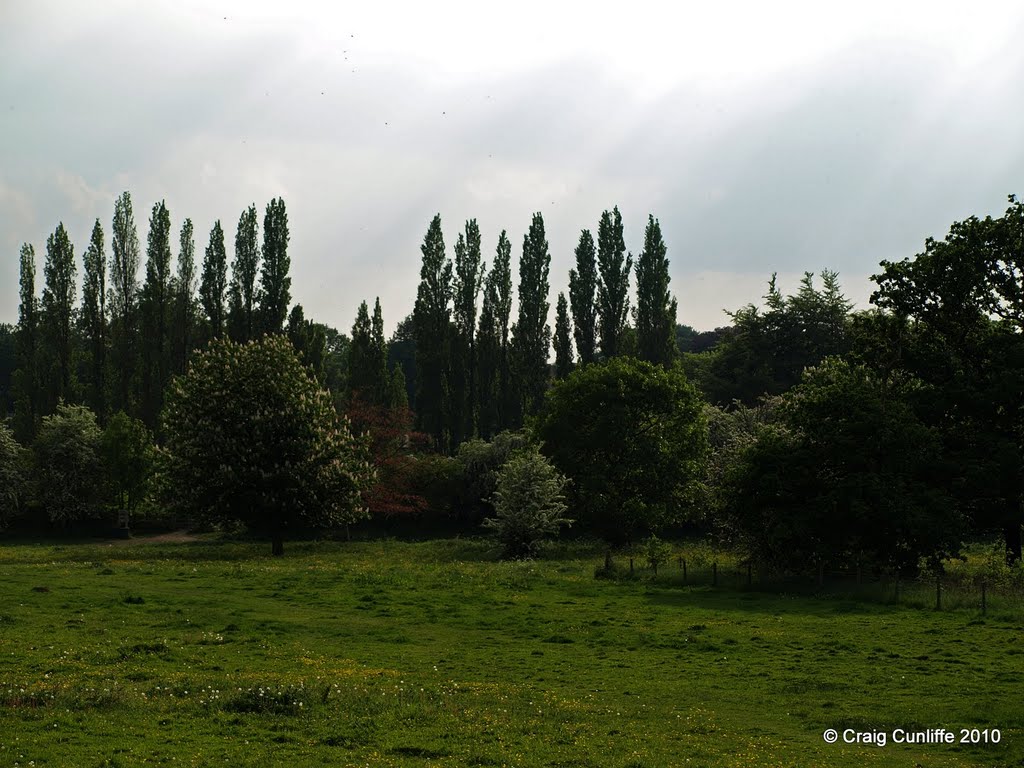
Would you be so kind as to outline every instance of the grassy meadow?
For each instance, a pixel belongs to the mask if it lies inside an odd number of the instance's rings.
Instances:
[[[671,766],[1024,766],[1024,616],[1016,611],[933,610],[917,605],[746,590],[741,585],[683,586],[676,574],[620,580],[594,578],[601,550],[573,544],[534,562],[502,563],[488,543],[476,540],[291,543],[284,558],[269,558],[268,544],[204,539],[172,543],[0,545],[0,766],[228,765],[657,767]],[[824,729],[887,730],[926,728],[999,728],[1002,740],[996,745],[828,745],[822,739]]]

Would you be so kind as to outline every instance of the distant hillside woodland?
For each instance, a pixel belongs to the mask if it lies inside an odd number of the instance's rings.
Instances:
[[[278,555],[287,536],[359,525],[372,532],[491,531],[510,557],[531,556],[546,539],[565,534],[599,536],[615,548],[655,534],[705,534],[736,548],[766,568],[792,572],[829,567],[911,572],[958,553],[965,538],[1000,535],[1010,563],[1020,560],[1024,490],[1024,205],[1012,197],[1003,217],[956,221],[943,241],[930,240],[914,258],[881,263],[870,310],[852,312],[834,272],[808,273],[793,295],[782,295],[771,278],[762,305],[738,308],[729,326],[704,333],[679,324],[659,222],[649,216],[640,254],[626,253],[619,208],[601,214],[595,233],[581,232],[566,294],[556,296],[554,330],[548,325],[550,256],[542,215],[535,213],[519,254],[517,290],[513,291],[512,244],[502,231],[487,264],[476,220],[467,221],[449,252],[436,215],[423,238],[416,305],[386,340],[380,301],[361,303],[346,334],[307,317],[291,296],[288,217],[283,199],[269,201],[261,222],[255,204],[239,217],[229,269],[225,231],[217,221],[199,258],[189,218],[175,236],[165,202],[152,206],[143,254],[129,193],[116,200],[108,239],[100,220],[78,256],[62,223],[47,240],[40,275],[34,246],[21,246],[19,324],[0,328],[0,525],[14,530],[163,523],[243,524],[270,538]]]

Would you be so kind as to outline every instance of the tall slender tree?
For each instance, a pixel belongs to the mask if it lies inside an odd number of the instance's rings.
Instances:
[[[42,314],[45,343],[49,359],[46,390],[47,396],[47,411],[52,412],[60,400],[71,402],[75,399],[73,390],[72,333],[76,288],[74,250],[64,226],[60,223],[52,235],[48,236],[46,259],[44,266],[45,285],[42,296]]]
[[[290,261],[287,250],[289,239],[287,214],[284,201],[280,197],[270,201],[267,206],[264,220],[262,269],[260,277],[259,302],[259,310],[262,332],[267,333],[282,333],[291,298],[290,293],[291,279],[289,275]]]
[[[103,230],[100,221],[96,219],[92,232],[89,245],[84,254],[84,270],[82,290],[82,304],[80,322],[88,359],[85,402],[97,415],[101,423],[105,423],[107,411],[106,367],[107,363],[106,349],[107,341],[106,282],[106,259]]]
[[[600,349],[605,358],[613,357],[620,353],[620,338],[625,327],[629,311],[628,291],[629,287],[629,275],[632,265],[632,254],[626,256],[621,216],[616,205],[612,212],[604,211],[599,222],[597,257],[599,276],[597,291],[598,299],[597,305],[600,334]]]
[[[225,332],[225,300],[227,289],[227,265],[224,232],[218,219],[214,224],[210,234],[209,244],[205,252],[200,289],[200,299],[208,324],[208,335],[210,339],[220,338]]]
[[[370,343],[372,364],[376,381],[374,389],[374,395],[377,402],[382,405],[387,405],[390,378],[388,374],[387,343],[384,333],[384,325],[381,306],[379,297],[376,297],[371,323]]]
[[[555,378],[560,379],[567,377],[573,368],[572,331],[571,332],[567,301],[563,293],[559,293],[556,308],[556,322],[554,336],[554,346],[556,358],[555,367]]]
[[[667,248],[662,237],[659,221],[650,215],[645,232],[644,247],[636,262],[637,302],[634,317],[640,358],[665,368],[669,368],[676,355],[675,335],[677,302],[669,293],[669,262],[666,255]]]
[[[358,398],[367,398],[379,383],[373,362],[372,341],[372,325],[367,303],[364,299],[359,305],[355,321],[352,327],[349,351],[348,381],[350,402]]]
[[[550,258],[542,214],[536,213],[525,236],[519,270],[519,309],[517,321],[512,331],[514,385],[518,388],[518,406],[514,426],[520,426],[525,416],[535,414],[540,408],[548,382],[548,359],[551,340],[551,328],[546,322],[550,306],[548,302]]]
[[[454,335],[452,349],[452,433],[453,449],[475,434],[478,403],[476,376],[476,334],[477,304],[484,277],[484,265],[481,258],[481,238],[476,219],[466,221],[464,235],[460,232],[455,248],[454,292],[453,297]]]
[[[180,247],[177,265],[175,323],[176,372],[180,374],[185,372],[194,341],[196,273],[193,225],[191,219],[187,218],[184,222],[180,234]]]
[[[569,294],[577,353],[581,365],[586,365],[595,361],[597,345],[597,311],[596,296],[598,280],[595,245],[590,231],[585,229],[581,233],[575,252],[576,260],[576,269],[570,270]]]
[[[499,430],[500,371],[499,367],[501,347],[500,332],[498,326],[496,306],[498,302],[495,274],[495,269],[486,276],[477,337],[477,372],[476,376],[479,399],[478,432],[483,439],[488,440]]]
[[[432,436],[438,449],[444,451],[449,449],[448,424],[450,385],[449,355],[451,302],[452,298],[452,262],[446,258],[440,215],[436,214],[431,222],[421,247],[422,258],[421,275],[413,317],[416,346],[417,381],[416,385],[417,429]]]
[[[515,390],[512,385],[511,360],[511,319],[512,297],[511,256],[511,243],[507,236],[506,231],[502,229],[496,248],[495,260],[489,279],[493,281],[493,301],[498,349],[497,380],[498,430],[506,429],[512,426],[517,411]]]
[[[142,346],[142,420],[151,429],[155,427],[162,405],[164,389],[169,378],[171,358],[171,347],[169,343],[169,322],[172,304],[171,297],[171,248],[170,241],[171,225],[169,212],[163,200],[153,206],[149,226],[147,241],[146,277],[142,292],[142,325],[144,334]]]
[[[137,343],[138,271],[140,263],[140,248],[130,194],[126,191],[116,200],[112,228],[112,256],[110,264],[110,295],[113,368],[119,372],[118,384],[112,404],[112,410],[122,410],[134,414],[136,399],[134,389],[137,370]]]
[[[15,372],[13,385],[15,405],[14,433],[17,439],[25,446],[34,438],[41,416],[39,361],[39,302],[35,293],[35,254],[33,245],[26,243],[20,249],[20,300],[16,350],[18,368]]]
[[[256,281],[259,270],[259,242],[257,209],[253,204],[241,214],[238,224],[235,241],[235,258],[232,264],[232,275],[229,290],[229,306],[228,331],[234,340],[244,342],[253,339],[255,334]]]

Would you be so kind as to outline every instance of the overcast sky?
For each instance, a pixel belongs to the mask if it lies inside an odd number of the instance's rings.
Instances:
[[[175,232],[191,216],[200,258],[215,218],[223,222],[230,248],[239,216],[246,205],[284,196],[291,230],[292,294],[311,317],[348,331],[360,300],[380,295],[388,330],[414,306],[422,238],[434,213],[441,213],[449,252],[466,218],[478,219],[489,263],[501,228],[509,231],[515,262],[533,211],[543,211],[552,256],[551,305],[566,286],[579,231],[595,228],[602,209],[621,207],[629,250],[640,251],[647,214],[659,217],[667,243],[680,321],[705,330],[728,321],[722,310],[758,301],[773,270],[788,289],[803,271],[838,270],[847,295],[863,305],[879,260],[911,256],[956,219],[1004,211],[1007,193],[1024,192],[1024,11],[1019,3],[797,2],[608,3],[426,3],[182,2],[1,0],[0,5],[0,321],[17,321],[18,251],[22,241],[35,244],[40,291],[46,236],[63,220],[80,259],[96,216],[109,238],[114,199],[130,190],[143,246],[152,204],[165,198]]]

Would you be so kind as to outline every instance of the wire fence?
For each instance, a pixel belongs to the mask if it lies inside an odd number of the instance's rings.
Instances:
[[[684,557],[673,557],[654,568],[642,557],[619,557],[610,562],[606,560],[595,567],[595,575],[604,578],[647,580],[670,586],[799,595],[945,611],[965,611],[987,616],[1018,618],[1024,616],[1024,583],[1020,579],[990,578],[981,575],[920,573],[912,576],[851,571],[820,570],[816,573],[782,574],[767,572],[748,562],[691,561]]]

